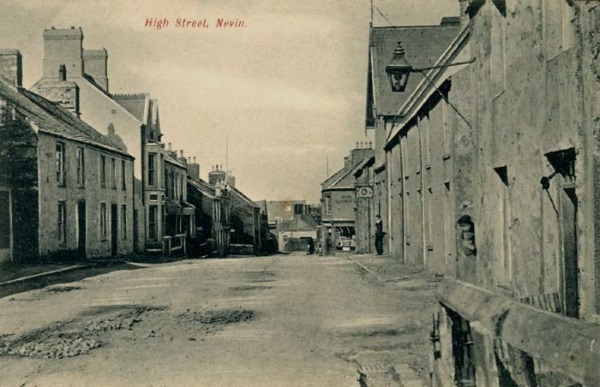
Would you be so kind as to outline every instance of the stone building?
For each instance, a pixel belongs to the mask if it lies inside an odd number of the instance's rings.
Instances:
[[[199,169],[192,167],[199,164],[188,164],[189,170],[189,174],[187,183],[188,187],[188,201],[196,207],[196,234],[193,240],[192,250],[196,251],[196,255],[215,255],[221,257],[225,257],[228,255],[230,242],[230,206],[229,191],[225,184],[219,182],[214,186],[201,179]],[[209,241],[211,238],[213,242]]]
[[[414,73],[408,79],[403,93],[392,92],[386,71],[395,50],[400,42],[405,51],[406,58],[414,67],[425,68],[433,65],[459,32],[459,18],[445,17],[439,25],[425,26],[374,27],[370,29],[367,90],[366,128],[374,131],[375,143],[375,158],[372,168],[372,207],[375,215],[381,216],[387,236],[384,240],[384,250],[394,257],[401,257],[404,242],[403,232],[398,223],[391,220],[390,214],[401,212],[399,185],[403,182],[389,178],[397,172],[390,168],[401,163],[396,154],[388,154],[384,148],[387,144],[390,131],[396,127],[398,109],[423,78],[422,74]],[[416,187],[409,192],[415,203],[420,203],[422,192],[417,192]],[[409,184],[420,178],[421,173],[425,174],[427,170],[416,170]],[[421,211],[418,207],[414,207],[415,216]],[[419,239],[420,235],[410,235],[411,239]],[[386,157],[397,157],[393,160],[387,160]]]
[[[195,236],[196,227],[195,222],[195,206],[188,203],[187,178],[187,161],[181,149],[179,156],[176,151],[168,151],[163,154],[163,174],[162,185],[163,195],[150,196],[148,211],[151,221],[157,220],[160,202],[157,198],[164,198],[162,202],[164,206],[163,223],[149,222],[149,240],[156,241],[155,248],[161,249],[162,253],[169,255],[182,250],[186,256],[186,240]]]
[[[3,149],[0,153],[0,241],[0,260],[22,262],[63,259],[70,260],[128,255],[133,252],[134,244],[133,212],[134,206],[133,157],[123,150],[117,147],[104,136],[78,118],[77,104],[66,109],[22,88],[21,54],[15,50],[0,50],[0,139]],[[67,90],[77,101],[77,88],[72,85],[73,89]]]
[[[373,156],[374,150],[369,146],[357,143],[355,148],[344,159],[344,166],[323,182],[321,190],[321,203],[322,211],[321,215],[322,235],[321,244],[325,253],[333,252],[337,249],[347,251],[356,249],[356,223],[357,197],[354,174]]]
[[[305,200],[291,200],[273,201],[271,200],[266,202],[265,212],[267,213],[269,230],[274,231],[277,229],[277,224],[283,221],[288,221],[294,218],[295,214],[305,213],[307,205]]]
[[[225,171],[222,166],[216,165],[209,173],[209,184],[214,186],[223,185],[228,189],[230,201],[230,249],[232,253],[257,254],[264,251],[263,246],[265,242],[269,237],[269,233],[267,216],[261,210],[260,205],[253,201],[235,186],[235,179],[231,172]]]
[[[317,233],[317,223],[311,215],[307,213],[295,213],[291,219],[284,220],[278,223],[276,231],[277,243],[280,251],[307,251],[308,245],[312,239],[312,243],[316,243]]]
[[[388,131],[384,149],[391,180],[399,184],[389,197],[400,197],[398,211],[390,211],[394,236],[402,241],[400,260],[427,268],[445,277],[438,288],[439,312],[433,317],[432,338],[434,385],[485,386],[600,385],[599,350],[594,344],[600,337],[600,272],[598,198],[599,167],[597,130],[600,119],[598,55],[600,8],[588,2],[542,1],[460,0],[461,30],[452,40],[411,90],[406,90],[396,114],[396,125]],[[411,78],[421,70],[410,61],[408,48],[404,47]]]
[[[375,224],[377,214],[375,210],[373,195],[374,181],[374,173],[373,168],[375,161],[375,155],[365,159],[366,160],[354,171],[354,183],[356,195],[355,217],[356,231],[356,252],[362,254],[375,252]]]
[[[44,31],[44,57],[42,78],[32,86],[32,90],[52,101],[60,102],[70,110],[77,108],[81,119],[107,136],[114,144],[135,157],[134,174],[135,178],[134,231],[136,250],[140,252],[156,250],[157,241],[161,243],[164,236],[161,232],[164,228],[149,230],[150,224],[164,224],[165,204],[163,200],[165,186],[163,173],[166,152],[162,139],[157,100],[151,99],[148,93],[124,94],[111,94],[109,88],[108,65],[108,55],[106,49],[90,50],[83,48],[83,31],[79,28],[59,29],[53,28]],[[156,206],[156,216],[150,212],[150,205]],[[78,99],[74,99],[74,90],[77,90]],[[157,196],[158,201],[149,199]],[[149,204],[153,200],[156,204]],[[152,234],[155,230],[159,234]]]

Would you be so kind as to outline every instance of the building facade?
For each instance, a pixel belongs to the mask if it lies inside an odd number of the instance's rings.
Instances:
[[[157,249],[157,240],[162,244],[164,227],[156,227],[155,224],[164,224],[165,202],[161,199],[155,204],[149,204],[150,196],[163,198],[165,184],[163,175],[166,152],[162,139],[158,108],[158,102],[145,93],[127,94],[111,94],[109,88],[108,65],[108,55],[105,49],[93,50],[83,49],[83,31],[79,28],[59,29],[53,28],[44,31],[44,57],[42,78],[32,86],[32,90],[52,101],[59,102],[72,110],[77,107],[81,119],[98,130],[109,138],[113,144],[135,157],[134,175],[136,180],[135,184],[134,233],[136,252],[151,252]],[[74,89],[78,89],[78,99],[73,98]],[[156,215],[150,213],[150,205],[158,207],[152,207]],[[151,223],[154,228],[150,231]]]
[[[188,181],[188,201],[195,206],[196,212],[196,234],[193,240],[193,244],[192,248],[196,253],[196,255],[211,255],[221,257],[225,257],[229,254],[230,236],[230,204],[229,191],[224,184],[220,184],[213,186],[201,179],[199,173],[194,173],[195,169],[189,174]]]
[[[600,372],[597,367],[600,351],[594,344],[600,336],[600,299],[598,246],[597,185],[600,176],[597,163],[598,81],[599,77],[597,51],[600,10],[590,3],[564,1],[544,2],[531,0],[520,2],[460,0],[461,29],[415,86],[404,96],[384,147],[390,179],[400,184],[390,196],[400,197],[398,209],[390,212],[393,235],[402,241],[401,258],[404,262],[422,266],[444,277],[438,289],[439,311],[434,317],[431,333],[433,385],[486,386],[584,385],[600,385]]]
[[[344,160],[344,166],[322,183],[321,194],[321,246],[324,253],[331,253],[337,250],[351,251],[356,249],[356,237],[357,233],[356,226],[357,196],[354,174],[364,166],[373,156],[374,150],[369,146],[356,144],[356,146]]]
[[[79,119],[76,107],[68,110],[21,88],[21,55],[16,50],[1,50],[0,65],[2,78],[0,82],[1,138],[6,150],[1,156],[0,191],[0,209],[3,226],[0,232],[0,259],[21,262],[47,260],[95,258],[131,255],[134,246],[133,223],[134,198],[133,193],[133,157],[112,144],[107,138]]]
[[[397,153],[386,152],[385,148],[392,130],[397,128],[398,110],[424,77],[418,73],[411,74],[406,83],[404,92],[400,93],[391,90],[386,70],[400,41],[408,62],[416,68],[431,67],[460,31],[459,18],[447,17],[442,19],[440,25],[426,26],[372,27],[370,31],[367,88],[366,128],[374,131],[375,145],[375,157],[372,168],[372,207],[374,215],[380,215],[387,235],[384,239],[384,251],[394,258],[403,257],[404,240],[402,226],[392,219],[392,215],[402,212],[403,193],[402,188],[403,181],[391,177],[399,172],[391,168],[400,164]],[[416,216],[423,210],[418,207],[425,192],[419,190],[413,182],[421,179],[421,175],[426,173],[426,169],[414,171],[405,185],[411,187],[408,194],[416,206],[410,206]],[[422,238],[422,233],[417,234],[413,233],[409,239]],[[375,234],[373,230],[367,234]],[[416,152],[415,148],[409,148]]]
[[[243,254],[258,254],[263,252],[265,241],[269,238],[269,234],[267,214],[261,211],[261,206],[252,200],[236,187],[235,182],[235,178],[230,172],[226,171],[219,165],[215,165],[209,173],[209,184],[215,186],[223,186],[229,191],[230,221],[230,248],[235,248],[237,253],[243,252]]]

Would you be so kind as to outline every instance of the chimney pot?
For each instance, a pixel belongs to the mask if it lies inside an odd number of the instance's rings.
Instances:
[[[184,158],[184,151],[182,150],[180,150],[180,157],[183,158]]]
[[[193,163],[196,164],[196,156],[194,156],[193,159]]]

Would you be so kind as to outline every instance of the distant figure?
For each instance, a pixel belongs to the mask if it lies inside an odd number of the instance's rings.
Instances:
[[[312,238],[310,238],[308,242],[307,253],[307,255],[313,255],[315,252],[315,246],[314,242]]]
[[[375,225],[376,229],[375,234],[375,246],[377,254],[378,255],[382,255],[383,253],[383,241],[385,234],[383,230],[383,224],[380,215],[377,215]]]

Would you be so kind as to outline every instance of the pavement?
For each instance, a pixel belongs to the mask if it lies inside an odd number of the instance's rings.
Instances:
[[[380,256],[373,254],[360,254],[347,256],[356,266],[382,284],[407,291],[418,292],[413,294],[426,298],[424,304],[430,308],[424,308],[433,312],[433,308],[436,303],[434,295],[437,284],[441,278],[433,273],[428,272],[422,269],[401,263],[395,258],[385,255]],[[421,357],[418,361],[396,361],[391,368],[395,377],[391,379],[400,381],[400,385],[406,387],[422,387],[429,386],[425,365],[426,361],[425,357]],[[375,368],[366,366],[359,368],[359,375],[364,381],[361,385],[373,387],[378,386],[390,386],[389,369]],[[413,314],[417,316],[426,317],[427,313],[422,310]],[[375,353],[375,357],[381,357],[381,353]],[[367,365],[369,360],[363,360]],[[416,373],[415,368],[421,372]]]

